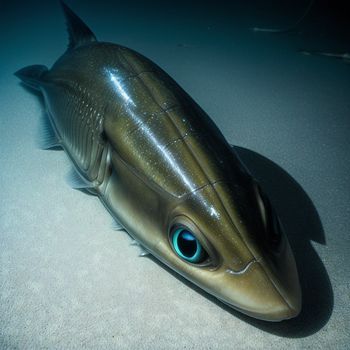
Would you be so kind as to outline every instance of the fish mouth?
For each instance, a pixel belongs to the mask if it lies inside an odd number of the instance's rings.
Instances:
[[[220,295],[216,297],[222,302],[232,308],[251,317],[265,321],[276,322],[297,317],[301,310],[301,296],[300,287],[296,271],[294,267],[294,259],[289,261],[288,268],[282,270],[290,277],[283,278],[281,274],[275,274],[271,269],[268,263],[265,259],[258,259],[254,258],[245,265],[245,267],[238,271],[227,269],[226,273],[232,276],[232,287],[234,287],[237,277],[240,281],[243,277],[246,289],[241,291],[240,295],[231,298],[227,293],[224,298]]]
[[[254,263],[258,263],[258,260],[254,258],[255,259],[253,259],[247,263],[245,267],[244,267],[240,270],[234,270],[230,268],[226,269],[226,272],[232,275],[241,275],[245,273]]]
[[[287,320],[294,318],[298,316],[300,312],[300,310],[295,309],[291,308],[286,302],[286,305],[288,305],[288,309],[286,309],[286,313],[283,315],[279,315],[258,313],[248,310],[246,310],[226,301],[218,297],[217,298],[218,300],[224,304],[237,311],[248,316],[262,321],[275,322],[279,322]]]

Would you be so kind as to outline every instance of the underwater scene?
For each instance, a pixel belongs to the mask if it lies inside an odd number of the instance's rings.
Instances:
[[[0,349],[207,349],[348,349],[350,310],[349,256],[350,182],[350,49],[349,4],[341,0],[235,1],[59,1],[14,1],[0,3],[2,49],[0,59],[1,114],[0,299]]]

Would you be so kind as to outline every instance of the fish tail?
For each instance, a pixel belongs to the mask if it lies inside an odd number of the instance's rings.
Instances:
[[[47,66],[41,65],[32,65],[23,68],[14,73],[19,79],[26,84],[35,89],[39,89],[42,84],[43,78],[43,77],[48,70]]]

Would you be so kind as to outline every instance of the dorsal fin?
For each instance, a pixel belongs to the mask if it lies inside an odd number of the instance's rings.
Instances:
[[[72,49],[85,44],[97,41],[96,37],[93,33],[88,27],[69,7],[61,0],[61,3],[66,20],[67,27],[69,35],[69,42],[68,49]]]

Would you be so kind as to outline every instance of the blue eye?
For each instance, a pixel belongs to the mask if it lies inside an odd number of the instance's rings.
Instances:
[[[175,251],[180,257],[189,262],[194,263],[201,263],[205,259],[207,255],[204,249],[198,240],[191,232],[183,228],[179,228],[174,231],[172,238],[172,243]]]

